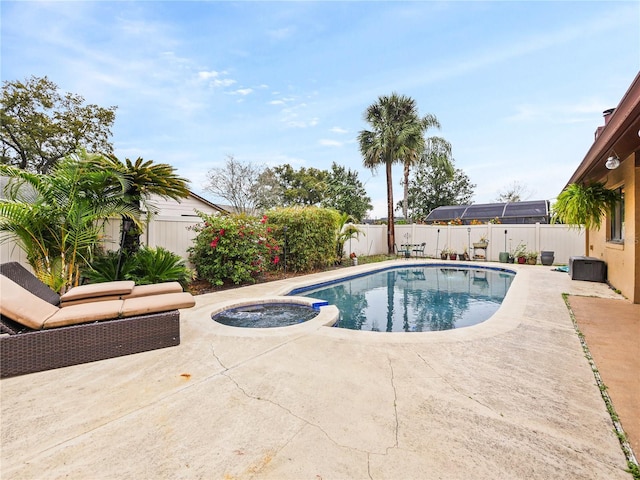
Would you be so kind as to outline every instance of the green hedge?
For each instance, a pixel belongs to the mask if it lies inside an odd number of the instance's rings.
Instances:
[[[334,264],[336,247],[336,231],[339,225],[339,213],[335,210],[316,207],[293,207],[272,210],[268,212],[268,224],[273,226],[280,244],[284,246],[284,227],[286,227],[286,260],[287,270],[295,272],[306,272],[326,268]]]

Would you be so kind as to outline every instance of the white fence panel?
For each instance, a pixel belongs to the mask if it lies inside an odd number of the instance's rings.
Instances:
[[[500,252],[514,250],[519,243],[525,243],[527,250],[539,252],[543,250],[554,251],[555,263],[568,263],[569,257],[583,255],[585,251],[585,237],[584,230],[571,229],[564,225],[528,224],[491,224],[463,226],[449,225],[395,225],[396,245],[426,243],[425,256],[438,258],[444,248],[454,249],[460,254],[467,248],[469,255],[473,254],[472,244],[478,242],[481,236],[486,236],[490,243],[486,253],[488,261],[498,261]],[[157,216],[149,224],[141,238],[142,243],[150,247],[162,247],[179,255],[186,260],[188,259],[187,249],[192,246],[195,233],[190,227],[200,223],[200,218],[193,217]],[[359,257],[387,253],[387,225],[357,225],[363,233],[356,239],[348,240],[344,246],[345,256],[354,251]],[[120,222],[114,219],[105,225],[103,242],[107,250],[115,250],[119,249],[120,231]],[[12,242],[0,243],[0,258],[1,262],[16,261],[27,266],[26,255]]]
[[[348,256],[351,252],[355,252],[359,256],[365,256],[383,254],[387,252],[387,243],[386,241],[387,229],[386,225],[373,225],[363,224],[355,226],[362,232],[357,239],[354,238],[347,241],[344,246],[345,256]]]
[[[188,255],[187,249],[192,246],[196,233],[191,227],[192,227],[202,222],[198,217],[163,217],[159,216],[154,218],[149,224],[143,236],[145,240],[146,245],[153,248],[162,247],[180,256],[187,261]]]

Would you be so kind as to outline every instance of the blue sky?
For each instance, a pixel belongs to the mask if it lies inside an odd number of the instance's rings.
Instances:
[[[443,128],[429,133],[441,135],[452,143],[455,162],[476,184],[474,203],[491,202],[514,181],[526,186],[534,199],[552,199],[559,193],[592,144],[596,127],[602,124],[602,110],[616,106],[640,68],[640,2],[460,2],[254,2],[154,1],[42,2],[1,1],[1,76],[3,81],[46,75],[63,90],[82,95],[88,103],[118,107],[112,138],[117,157],[142,158],[170,164],[191,181],[192,191],[219,202],[203,189],[207,171],[223,165],[227,156],[270,167],[281,164],[329,169],[333,161],[357,171],[374,203],[373,217],[386,216],[386,181],[383,169],[374,174],[363,166],[356,139],[358,132],[367,127],[362,114],[379,96],[397,92],[415,98],[421,114],[433,113]],[[397,202],[401,197],[401,167],[394,169],[394,195]]]

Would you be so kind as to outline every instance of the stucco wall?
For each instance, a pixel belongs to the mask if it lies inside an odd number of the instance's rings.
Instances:
[[[638,263],[640,256],[638,234],[635,227],[640,219],[636,203],[640,189],[637,180],[640,167],[636,166],[640,161],[637,154],[632,154],[623,160],[619,168],[608,172],[608,176],[600,180],[606,182],[607,187],[613,189],[624,185],[625,191],[625,235],[623,244],[608,242],[607,237],[610,225],[608,217],[599,231],[589,231],[587,246],[587,255],[603,259],[607,263],[608,281],[613,287],[619,289],[623,295],[635,303],[640,303],[640,267]]]

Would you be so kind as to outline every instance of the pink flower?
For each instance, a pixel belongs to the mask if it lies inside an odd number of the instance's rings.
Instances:
[[[263,224],[267,222],[268,217],[265,214],[260,221]]]
[[[224,229],[220,229],[220,233],[219,231],[220,236],[224,236],[225,232],[225,231]]]
[[[279,262],[280,261],[278,256],[275,256],[273,262],[273,263],[277,265]]]
[[[215,237],[211,243],[210,245],[212,248],[216,248],[219,241],[219,237]]]

